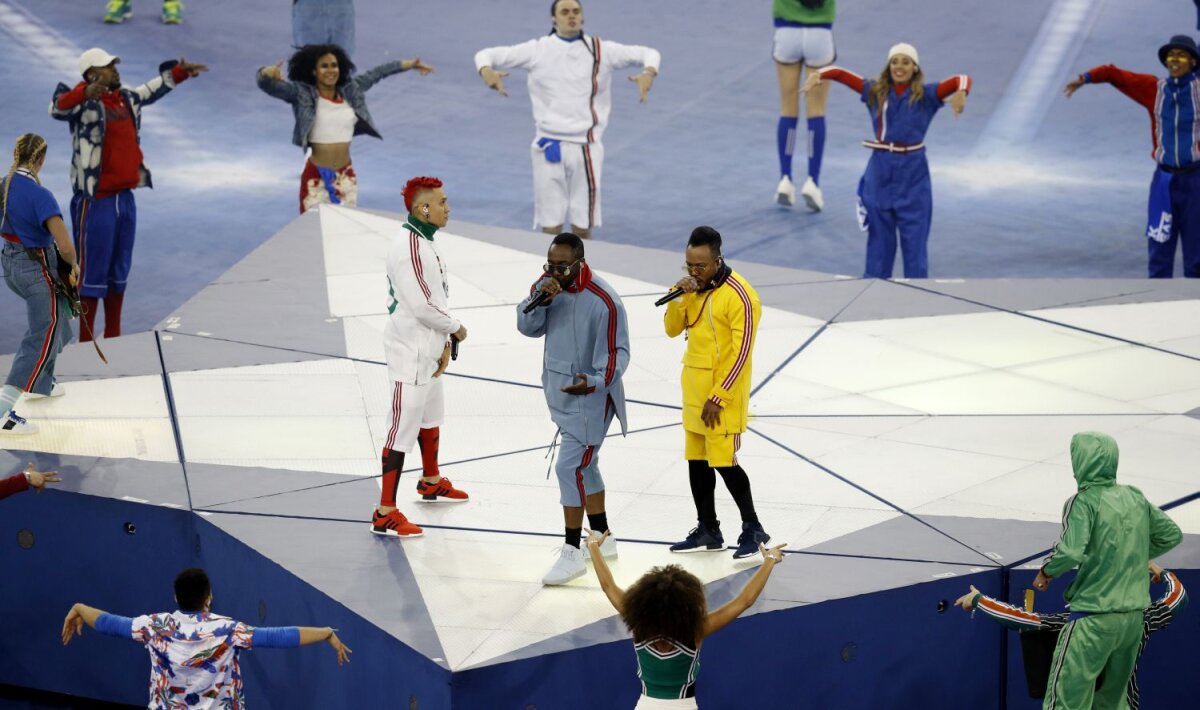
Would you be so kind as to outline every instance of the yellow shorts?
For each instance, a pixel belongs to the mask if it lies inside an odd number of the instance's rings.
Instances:
[[[716,468],[725,468],[738,465],[736,455],[741,443],[741,434],[700,434],[685,429],[685,459],[690,460],[707,460],[710,466]]]

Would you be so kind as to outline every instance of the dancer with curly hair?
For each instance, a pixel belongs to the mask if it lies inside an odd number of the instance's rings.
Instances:
[[[365,93],[384,77],[416,69],[423,77],[434,70],[418,58],[392,61],[378,66],[360,75],[352,76],[356,67],[344,50],[336,44],[302,46],[288,61],[287,81],[283,78],[281,61],[274,65],[261,67],[257,73],[257,85],[265,93],[291,104],[295,120],[292,141],[309,152],[300,180],[299,205],[301,214],[321,202],[357,207],[357,179],[350,159],[350,145],[354,135],[365,134],[382,139],[367,108]]]
[[[700,647],[705,639],[726,626],[753,605],[763,590],[774,568],[784,558],[783,545],[768,548],[760,544],[759,549],[764,564],[733,599],[713,611],[708,610],[704,586],[698,578],[677,565],[653,568],[625,591],[616,584],[600,549],[611,533],[590,531],[586,543],[602,589],[629,629],[634,641],[642,693],[636,708],[696,708],[696,683],[699,667],[698,658]]]

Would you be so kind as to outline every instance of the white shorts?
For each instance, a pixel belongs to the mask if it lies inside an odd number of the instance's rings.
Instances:
[[[442,381],[439,377],[424,385],[393,382],[393,393],[387,433],[384,447],[394,451],[411,452],[417,440],[419,429],[441,426],[444,418],[444,399]]]
[[[773,57],[776,62],[783,64],[796,64],[802,62],[813,69],[831,65],[836,57],[832,29],[820,27],[775,27]]]
[[[698,706],[695,698],[668,699],[656,699],[642,694],[634,710],[689,710],[687,709],[696,710]]]
[[[560,226],[569,232],[569,225],[590,229],[601,225],[600,187],[604,147],[599,143],[585,144],[561,142],[561,161],[556,163],[549,162],[535,140],[531,148],[534,189],[534,228]]]

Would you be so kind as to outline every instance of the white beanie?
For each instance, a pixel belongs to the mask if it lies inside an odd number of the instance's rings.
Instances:
[[[916,48],[910,44],[901,42],[891,47],[888,54],[888,62],[897,55],[905,55],[912,59],[913,63],[919,66],[920,62]]]

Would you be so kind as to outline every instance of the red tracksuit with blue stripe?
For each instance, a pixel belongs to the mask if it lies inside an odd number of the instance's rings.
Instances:
[[[898,234],[906,278],[924,278],[928,276],[927,244],[932,216],[932,195],[929,171],[924,148],[908,149],[922,144],[933,117],[948,97],[957,92],[970,90],[972,80],[966,75],[958,75],[936,84],[925,84],[922,98],[912,102],[911,87],[897,84],[886,96],[880,106],[871,106],[869,97],[875,82],[838,67],[820,69],[821,77],[839,82],[859,93],[871,116],[875,137],[868,143],[892,145],[905,153],[874,148],[858,189],[868,239],[864,278],[892,278]]]
[[[1182,246],[1184,277],[1200,277],[1200,74],[1194,71],[1180,78],[1160,78],[1153,75],[1130,72],[1111,65],[1094,67],[1082,76],[1087,83],[1108,83],[1145,108],[1151,120],[1152,156],[1158,165],[1152,180],[1147,231],[1149,264],[1148,269],[1150,278],[1168,278],[1172,276],[1177,242]]]

